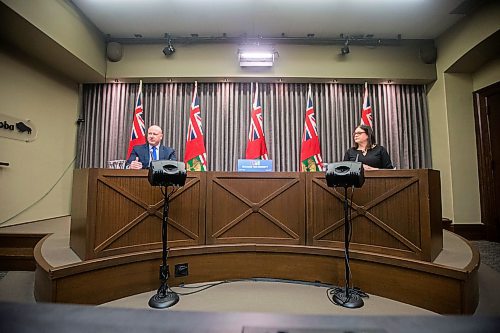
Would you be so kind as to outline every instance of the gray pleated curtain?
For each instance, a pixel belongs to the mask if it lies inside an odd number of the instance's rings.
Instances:
[[[426,89],[424,85],[413,85],[382,84],[369,86],[369,99],[371,103],[375,135],[378,143],[386,147],[390,154],[394,165],[398,168],[427,168],[431,166]],[[125,159],[128,146],[138,84],[83,84],[83,97],[82,120],[78,134],[78,155],[77,166],[81,168],[96,167],[106,167],[108,160]],[[209,171],[235,171],[238,159],[245,158],[253,93],[256,83],[203,83],[197,84]],[[268,83],[259,83],[259,96],[263,111],[264,129],[270,159],[274,161],[275,171],[298,171],[300,150],[307,99],[308,84]],[[342,160],[345,151],[353,144],[351,134],[356,126],[360,123],[364,86],[357,84],[316,83],[311,85],[323,160],[328,163]],[[194,83],[158,83],[143,85],[143,104],[146,127],[156,123],[165,130],[163,144],[175,148],[179,160],[183,160],[192,95]]]

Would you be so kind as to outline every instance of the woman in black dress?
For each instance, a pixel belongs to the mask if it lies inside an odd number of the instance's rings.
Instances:
[[[344,157],[344,161],[356,161],[362,162],[365,170],[390,169],[394,169],[389,155],[386,149],[382,146],[376,144],[372,128],[365,125],[360,125],[355,130],[353,134],[354,143],[354,147],[348,149]]]

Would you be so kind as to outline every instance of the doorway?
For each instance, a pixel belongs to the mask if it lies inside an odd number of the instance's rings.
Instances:
[[[500,242],[500,207],[500,175],[500,81],[474,93],[475,127],[476,125],[476,138],[478,157],[478,168],[481,206],[481,219],[485,226],[486,235],[486,239],[492,241]]]

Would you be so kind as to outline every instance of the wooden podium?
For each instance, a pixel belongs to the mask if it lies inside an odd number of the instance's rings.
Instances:
[[[74,170],[71,218],[70,247],[82,260],[161,248],[161,228],[164,197],[159,187],[152,187],[147,180],[147,170],[85,169]],[[172,195],[170,199],[169,224],[168,234],[169,247],[200,245],[205,244],[205,202],[206,178],[204,173],[189,173],[185,186]]]
[[[343,248],[343,190],[327,187],[324,173],[275,172],[264,173],[189,172],[186,184],[171,197],[168,232],[170,248],[208,245],[243,244],[297,245],[316,247]],[[398,257],[432,261],[442,250],[441,205],[439,171],[425,170],[398,170],[370,171],[365,173],[366,182],[362,188],[354,190],[352,206],[353,231],[350,249]],[[83,260],[161,248],[161,228],[163,197],[160,188],[149,186],[146,170],[77,169],[74,173],[70,246]]]
[[[382,170],[365,172],[365,182],[362,188],[348,191],[348,195],[351,207],[352,235],[350,246],[351,251],[363,251],[432,262],[441,251],[443,246],[440,179],[438,171],[426,169],[419,170]],[[324,173],[309,173],[307,177],[307,244],[313,246],[344,248],[344,188],[328,188]]]
[[[257,172],[231,173],[216,172],[207,174],[206,238],[207,244],[236,244],[241,243],[305,245],[306,241],[305,234],[305,174],[288,172]]]

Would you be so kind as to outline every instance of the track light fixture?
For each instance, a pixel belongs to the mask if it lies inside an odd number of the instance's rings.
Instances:
[[[172,40],[168,36],[166,33],[166,37],[168,38],[168,44],[163,50],[164,55],[167,56],[167,57],[172,55],[176,50],[172,44]]]
[[[345,41],[344,45],[341,49],[341,55],[345,55],[350,53],[349,44],[349,40],[348,37]]]
[[[117,38],[108,36],[105,42],[116,42],[124,44],[162,44],[164,43],[187,44],[191,45],[196,44],[207,44],[232,43],[241,45],[248,44],[266,44],[270,45],[279,44],[306,45],[345,45],[347,38],[349,45],[372,46],[401,46],[401,34],[397,34],[397,38],[375,38],[373,34],[363,35],[350,35],[346,36],[342,34],[338,37],[317,37],[312,33],[307,34],[307,36],[289,36],[283,35],[279,37],[249,37],[245,34],[238,36],[228,36],[225,32],[220,36],[201,36],[197,34],[192,34],[189,36],[173,36],[166,34],[160,38],[152,38],[148,37],[138,38]]]

